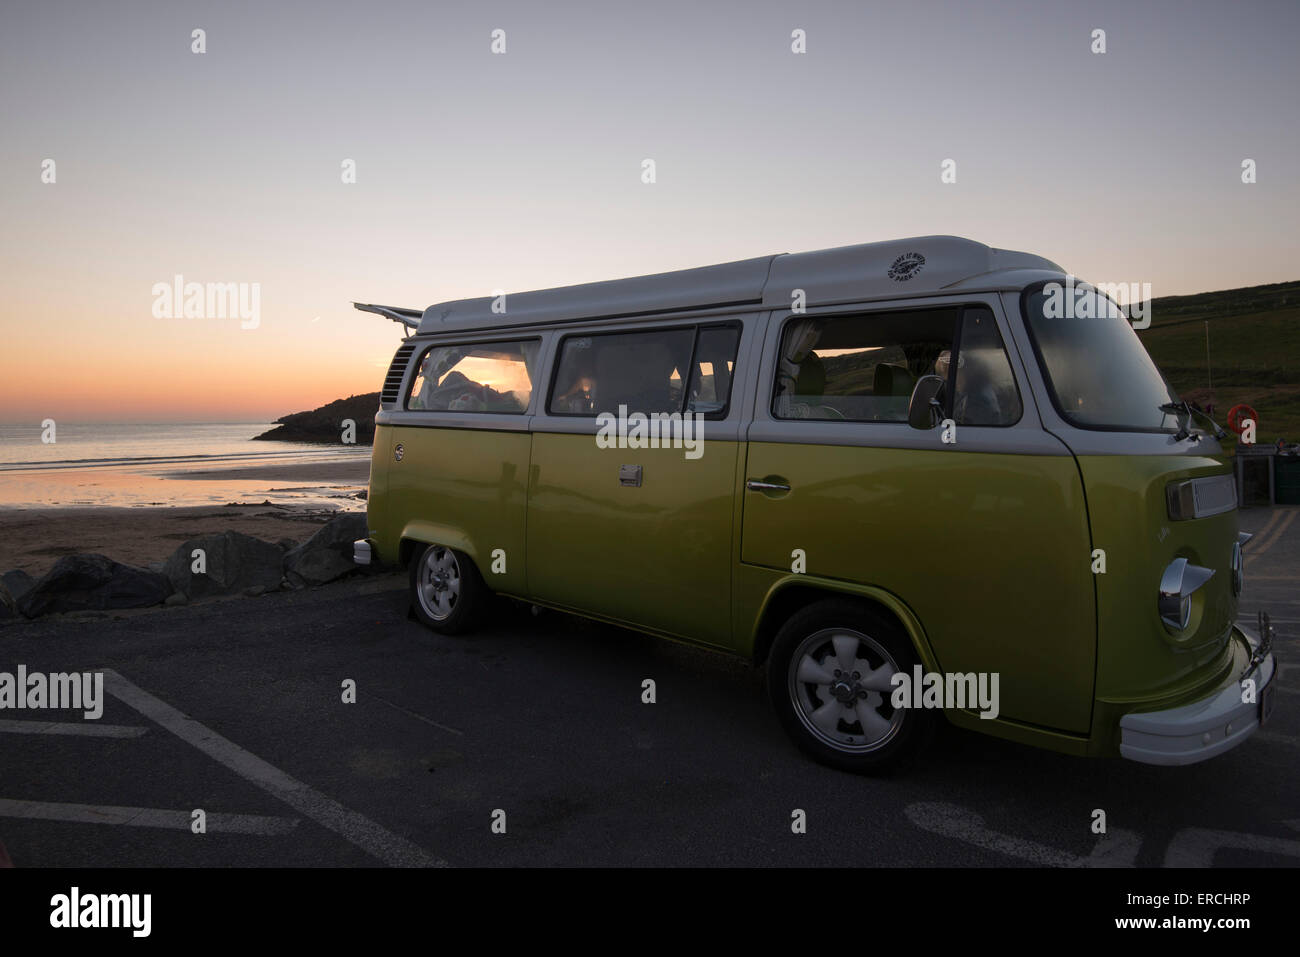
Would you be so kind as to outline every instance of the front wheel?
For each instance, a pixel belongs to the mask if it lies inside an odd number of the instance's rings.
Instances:
[[[850,600],[826,600],[806,608],[792,616],[776,635],[767,667],[767,683],[772,704],[785,730],[800,749],[821,763],[849,772],[869,774],[890,770],[914,756],[933,728],[936,716],[921,709],[892,707],[893,676],[901,672],[910,676],[918,659],[903,629]]]
[[[445,634],[457,634],[471,629],[476,625],[487,596],[487,589],[472,560],[463,553],[441,545],[430,545],[413,561],[410,571],[411,606],[417,618],[434,631]]]

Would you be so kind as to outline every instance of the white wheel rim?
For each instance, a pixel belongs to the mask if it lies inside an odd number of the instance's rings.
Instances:
[[[852,629],[832,628],[819,631],[802,640],[791,659],[788,677],[788,690],[795,712],[805,729],[819,741],[844,753],[867,753],[885,746],[896,734],[904,719],[904,709],[893,708],[890,699],[893,689],[890,680],[899,670],[896,661],[878,641]]]
[[[450,549],[442,546],[431,546],[422,556],[417,581],[417,596],[423,612],[435,621],[445,620],[454,612],[459,597],[461,578],[458,562]]]

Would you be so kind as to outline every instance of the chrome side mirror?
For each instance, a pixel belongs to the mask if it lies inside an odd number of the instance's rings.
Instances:
[[[909,402],[908,422],[911,427],[921,430],[933,429],[943,419],[943,395],[945,387],[945,379],[934,375],[927,375],[919,378],[915,386]]]

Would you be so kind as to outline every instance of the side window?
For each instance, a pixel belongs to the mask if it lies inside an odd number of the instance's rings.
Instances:
[[[621,405],[629,413],[670,413],[686,411],[715,414],[725,410],[729,396],[739,334],[738,327],[687,328],[568,336],[562,342],[556,375],[548,408],[551,414],[593,416],[606,412],[618,415]]]
[[[533,379],[536,372],[540,340],[432,346],[423,354],[407,400],[407,410],[522,414],[527,410],[531,396]]]
[[[958,365],[954,382],[953,419],[959,425],[1008,426],[1020,420],[1024,408],[993,313],[985,307],[972,307],[963,311],[958,353]]]
[[[863,315],[795,319],[787,323],[782,340],[772,412],[776,418],[906,423],[910,397],[918,377],[946,373],[946,361],[952,347],[959,309],[952,308],[875,313]]]
[[[1021,418],[1022,402],[992,313],[986,306],[949,307],[794,320],[788,322],[783,335],[772,412],[776,418],[868,422],[906,423],[911,394],[919,377],[936,374],[948,382],[950,414],[959,425],[1011,426]],[[951,366],[954,343],[957,347],[957,367],[954,375]]]

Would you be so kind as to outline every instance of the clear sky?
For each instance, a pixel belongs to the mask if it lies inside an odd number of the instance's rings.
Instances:
[[[351,300],[406,305],[634,275],[782,252],[943,232],[1040,254],[1095,282],[1150,282],[1155,297],[1299,279],[1300,147],[1300,3],[1166,2],[589,2],[9,2],[0,11],[0,421],[262,421],[378,387],[400,334],[392,323],[351,310]],[[155,317],[153,287],[181,274],[187,282],[259,283],[260,324],[246,330],[237,319]],[[1241,161],[1256,160],[1258,183],[1241,184]],[[940,183],[941,161],[956,160],[957,183]],[[791,53],[793,29],[806,30],[807,53]],[[656,161],[657,183],[641,183],[644,158]],[[191,53],[193,29],[206,30],[206,53]],[[1095,28],[1106,30],[1106,54],[1090,52]],[[492,54],[492,30],[505,30],[506,54]],[[343,184],[340,164],[355,160],[356,183]],[[42,183],[43,160],[54,159],[56,182]]]

